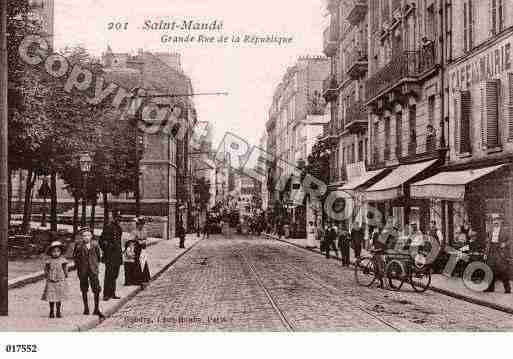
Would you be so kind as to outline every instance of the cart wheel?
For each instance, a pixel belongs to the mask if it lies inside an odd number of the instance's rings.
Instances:
[[[374,261],[370,258],[361,258],[355,262],[355,276],[356,282],[360,285],[364,286],[369,287],[373,284],[376,279],[376,267]]]
[[[431,272],[429,268],[417,269],[413,268],[412,271],[410,281],[412,288],[417,292],[421,293],[426,291],[429,287],[431,283]]]
[[[406,278],[406,274],[403,266],[398,260],[394,260],[389,263],[387,267],[386,274],[390,287],[395,290],[400,290]]]

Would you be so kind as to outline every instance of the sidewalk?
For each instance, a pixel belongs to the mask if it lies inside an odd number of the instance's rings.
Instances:
[[[48,303],[40,300],[45,284],[43,280],[15,289],[9,290],[9,317],[0,317],[0,331],[81,331],[90,329],[99,324],[98,316],[81,314],[83,310],[78,278],[74,270],[69,274],[68,283],[70,291],[69,299],[63,303],[63,319],[48,319],[49,308]],[[195,245],[200,241],[195,235],[187,235],[186,249],[179,249],[178,244],[178,239],[168,240],[161,240],[148,248],[149,266],[153,280]],[[124,280],[124,272],[122,267],[117,283],[118,287],[117,294],[123,299],[106,301],[101,300],[100,307],[105,316],[111,315],[140,291],[140,286],[123,286]],[[100,282],[103,287],[104,265],[100,264]],[[92,310],[93,304],[92,293],[89,293],[89,302]]]
[[[437,292],[469,302],[488,307],[513,314],[513,294],[505,294],[502,283],[498,282],[496,284],[496,291],[493,293],[478,292],[467,288],[464,284],[462,278],[456,277],[449,278],[441,274],[433,274],[432,277],[431,290]],[[288,243],[305,249],[306,239],[301,239],[285,238],[279,239],[275,236],[272,236],[273,239]],[[316,248],[307,250],[321,254],[320,250],[317,246]],[[351,262],[354,262],[354,255],[351,249]]]
[[[45,273],[42,271],[45,255],[41,255],[33,258],[20,259],[8,260],[8,284],[10,289],[25,285],[25,284],[34,282],[40,280]],[[73,230],[73,225],[58,224],[58,230],[66,230],[71,234]],[[31,222],[31,228],[36,229],[40,229],[40,223],[36,222]],[[96,236],[100,236],[102,232],[102,228],[97,228],[93,230]],[[122,240],[126,240],[129,234],[127,232],[123,232],[122,236]],[[149,239],[149,244],[151,245],[160,239]]]

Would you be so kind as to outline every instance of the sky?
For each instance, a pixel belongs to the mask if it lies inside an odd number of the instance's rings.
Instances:
[[[322,0],[147,0],[143,1],[123,0],[55,0],[55,46],[58,51],[66,46],[82,45],[91,53],[98,56],[110,45],[114,52],[130,52],[135,54],[138,50],[180,52],[182,57],[182,68],[191,79],[195,92],[228,92],[228,96],[199,96],[194,98],[199,121],[208,121],[214,126],[214,144],[218,143],[227,131],[233,132],[256,146],[264,132],[273,93],[289,66],[293,66],[298,56],[313,55],[322,55],[322,33],[326,25],[325,8]],[[200,22],[223,21],[223,27],[221,31],[160,31],[143,30],[143,25],[148,19],[154,22],[191,20]],[[186,35],[188,32],[195,36],[202,34],[218,36],[223,33],[231,38],[228,44],[209,44],[201,43],[183,44],[161,43],[162,35]],[[232,34],[275,35],[294,38],[291,43],[282,45],[270,44],[253,45],[231,43]],[[128,23],[128,30],[107,30],[110,22]]]

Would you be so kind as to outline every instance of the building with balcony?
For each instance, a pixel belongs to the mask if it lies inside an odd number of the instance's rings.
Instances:
[[[393,0],[378,0],[369,9],[368,77],[365,86],[364,102],[369,112],[368,124],[369,136],[370,167],[374,170],[383,169],[391,172],[382,180],[365,190],[365,199],[384,214],[384,220],[392,221],[400,226],[414,222],[418,224],[422,230],[426,230],[429,219],[429,204],[421,200],[412,199],[409,195],[409,187],[411,183],[430,175],[444,161],[447,150],[445,136],[446,130],[442,113],[443,107],[443,80],[441,67],[442,56],[440,36],[443,32],[440,28],[442,16],[441,2],[432,0],[415,1]]]
[[[462,225],[467,224],[478,234],[477,238],[484,240],[494,218],[501,220],[507,236],[513,236],[513,195],[511,191],[513,184],[512,162],[513,158],[513,50],[513,0],[491,0],[475,1],[463,0],[459,1],[446,1],[447,30],[444,38],[446,55],[446,64],[444,74],[444,125],[449,135],[447,144],[449,148],[445,164],[431,177],[413,184],[411,190],[412,197],[428,201],[431,209],[431,217],[439,223],[448,242],[454,245]]]
[[[296,167],[301,161],[306,161],[315,139],[322,131],[327,121],[324,115],[325,103],[322,96],[323,82],[329,73],[329,61],[326,57],[315,56],[299,57],[294,66],[288,68],[280,83],[276,88],[269,111],[269,119],[266,125],[267,137],[267,150],[275,160],[269,170],[268,177],[269,206],[273,207],[277,202],[289,206],[291,215],[286,218],[278,218],[279,221],[297,222],[298,233],[306,233],[305,210],[303,201],[296,203],[291,192],[290,183],[299,182],[299,172]]]
[[[330,28],[337,26],[336,49],[328,53],[331,63],[329,76],[325,80],[323,88],[323,95],[328,104],[330,119],[329,125],[323,139],[329,138],[331,148],[330,159],[330,178],[329,189],[334,190],[340,189],[343,185],[351,180],[350,176],[356,173],[363,175],[362,171],[347,171],[349,167],[354,168],[356,163],[361,163],[360,169],[366,170],[366,166],[369,162],[367,129],[368,125],[368,113],[365,101],[366,80],[368,72],[368,1],[329,1],[326,6],[329,13]]]

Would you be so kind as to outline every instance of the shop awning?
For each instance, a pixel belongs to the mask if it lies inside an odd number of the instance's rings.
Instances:
[[[391,200],[403,196],[403,185],[407,182],[427,169],[437,162],[437,160],[431,160],[429,161],[406,165],[401,165],[395,169],[383,179],[369,188],[365,192],[365,200],[370,201],[380,201]]]
[[[417,182],[411,185],[411,197],[418,198],[434,198],[450,200],[464,200],[465,197],[466,187],[470,183],[499,169],[506,165],[498,165],[477,169],[472,169],[460,171],[441,172],[425,180]]]
[[[359,187],[361,187],[374,178],[385,171],[387,169],[381,169],[379,170],[366,172],[364,175],[357,177],[351,180],[338,188],[338,190],[340,190],[350,192],[354,191]]]

